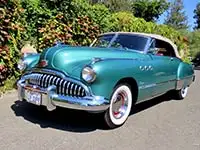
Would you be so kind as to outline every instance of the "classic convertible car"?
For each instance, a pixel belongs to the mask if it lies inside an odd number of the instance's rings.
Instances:
[[[19,63],[18,66],[23,72],[22,78],[18,81],[18,88],[19,98],[33,104],[46,106],[49,111],[56,109],[58,107],[87,111],[93,113],[104,113],[104,119],[109,128],[114,128],[120,126],[126,121],[131,111],[132,106],[136,104],[153,98],[163,94],[171,90],[175,91],[177,98],[182,99],[187,96],[188,88],[195,78],[192,65],[186,63],[181,60],[178,54],[177,47],[168,39],[158,35],[147,34],[143,33],[135,33],[115,32],[113,33],[106,33],[101,35],[92,43],[90,47],[74,47],[62,44],[58,44],[45,50],[40,54],[26,54]]]

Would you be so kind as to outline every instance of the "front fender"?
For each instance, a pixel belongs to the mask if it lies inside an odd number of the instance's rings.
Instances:
[[[40,58],[40,54],[28,54],[28,55],[23,57],[22,60],[26,63],[26,67],[25,71],[29,70],[34,67],[38,64]]]
[[[137,71],[136,71],[138,67],[137,66],[139,65],[133,64],[133,60],[107,60],[105,61],[101,61],[92,65],[92,67],[95,71],[97,75],[95,82],[93,82],[90,86],[94,95],[98,95],[106,97],[108,99],[110,99],[112,93],[114,88],[119,80],[125,78],[134,76],[134,73],[135,75]]]

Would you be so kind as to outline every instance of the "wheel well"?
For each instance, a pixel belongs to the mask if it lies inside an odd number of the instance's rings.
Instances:
[[[138,96],[138,85],[135,79],[130,77],[126,78],[124,78],[119,80],[116,85],[116,86],[120,84],[124,83],[128,84],[131,88],[132,96],[133,99],[136,103]]]

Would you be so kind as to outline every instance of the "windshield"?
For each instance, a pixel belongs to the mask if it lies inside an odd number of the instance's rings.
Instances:
[[[110,35],[105,35],[98,37],[98,39],[90,46],[95,47],[99,47],[106,48],[110,47],[123,49],[127,49],[139,51],[144,51],[145,47],[147,43],[148,39],[147,37],[139,36],[140,35],[123,34],[118,34],[117,36],[114,34],[108,34]]]

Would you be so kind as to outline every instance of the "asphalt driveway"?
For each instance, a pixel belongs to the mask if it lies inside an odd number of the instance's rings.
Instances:
[[[170,94],[165,95],[147,102],[137,105],[133,110],[131,115],[126,123],[122,127],[112,130],[105,130],[104,125],[101,119],[102,116],[97,114],[90,114],[80,111],[75,111],[64,109],[58,109],[52,112],[48,112],[44,107],[38,107],[24,102],[18,101],[16,91],[7,94],[0,99],[0,150],[53,150],[69,150],[73,149],[76,150],[80,149],[93,150],[113,149],[118,150],[124,149],[125,150],[184,150],[200,150],[200,70],[196,70],[196,80],[189,90],[189,94],[185,100],[181,101],[174,100]]]

